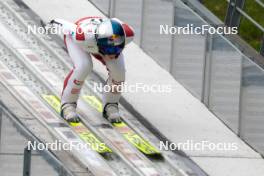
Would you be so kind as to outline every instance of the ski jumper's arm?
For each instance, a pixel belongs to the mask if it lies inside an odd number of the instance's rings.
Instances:
[[[69,22],[65,20],[61,19],[55,19],[50,22],[53,26],[58,26],[62,31],[64,35],[65,36],[69,36],[72,40],[72,41],[76,43],[88,52],[93,53],[98,52],[98,50],[95,38],[94,31],[94,25],[81,25]]]

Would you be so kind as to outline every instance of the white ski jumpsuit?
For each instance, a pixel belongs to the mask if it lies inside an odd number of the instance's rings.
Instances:
[[[64,81],[64,85],[61,98],[62,104],[71,103],[76,103],[79,97],[80,92],[83,84],[87,76],[92,72],[93,66],[92,57],[97,59],[106,66],[109,76],[107,82],[108,86],[114,85],[118,85],[125,81],[125,70],[124,57],[122,53],[115,59],[109,59],[99,53],[96,41],[95,35],[95,31],[98,25],[105,20],[105,18],[97,17],[86,17],[80,19],[74,24],[61,19],[55,19],[53,22],[58,24],[63,30],[64,34],[64,41],[68,51],[68,53],[72,60],[73,64],[73,68]],[[103,99],[103,104],[110,103],[118,103],[122,92],[111,92],[104,92]],[[125,34],[125,44],[127,44],[133,40],[134,33],[132,28],[128,25],[115,18],[112,20],[115,20],[122,24]]]

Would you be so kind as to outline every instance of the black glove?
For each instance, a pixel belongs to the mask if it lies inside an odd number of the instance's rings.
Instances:
[[[53,19],[48,23],[52,25],[55,24],[62,26],[62,24],[58,22]]]
[[[48,23],[52,24],[55,23],[55,20],[53,19]]]

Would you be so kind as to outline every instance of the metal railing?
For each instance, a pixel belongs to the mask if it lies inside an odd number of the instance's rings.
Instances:
[[[245,2],[245,0],[227,0],[228,4],[228,8],[225,20],[225,24],[228,26],[234,26],[239,27],[241,15],[242,16],[244,17],[249,21],[263,33],[263,37],[261,46],[259,51],[262,56],[264,56],[264,27],[261,25],[248,14],[243,10]],[[264,4],[260,1],[259,0],[255,0],[260,6],[264,8]]]
[[[39,150],[36,152],[40,153],[41,156],[48,161],[49,161],[49,165],[53,167],[56,171],[56,174],[59,176],[73,176],[73,174],[64,166],[63,165],[59,160],[50,153],[43,153],[42,149],[40,152]],[[24,153],[23,168],[23,176],[31,176],[32,160],[32,149],[28,148],[28,146],[27,145],[24,149]]]
[[[264,8],[264,3],[259,0],[255,0],[260,6]]]
[[[43,167],[47,168],[55,174],[59,176],[73,176],[73,174],[48,150],[34,150],[30,148],[28,148],[28,144],[24,149],[22,147],[21,151],[23,150],[23,158],[22,163],[18,163],[16,162],[11,164],[17,164],[16,167],[18,170],[15,172],[20,172],[19,169],[20,168],[19,165],[23,165],[21,172],[23,172],[23,176],[30,176],[32,172],[31,171],[32,167],[37,167],[33,170],[37,170],[42,167]],[[13,126],[8,126],[4,128],[15,128],[20,132],[16,134],[12,134],[12,136],[17,135],[21,135],[25,137],[28,141],[35,141],[37,145],[42,142],[23,125],[20,120],[11,113],[5,106],[1,101],[0,104],[0,133],[2,137],[8,138],[7,134],[4,133],[2,129],[3,125],[11,125],[9,124],[5,124],[3,123],[3,119],[4,117],[7,122],[7,120],[11,121]],[[37,165],[34,162],[35,159],[40,160],[41,158],[42,164],[43,165]],[[0,154],[3,155],[1,148],[2,144],[0,138]],[[13,173],[13,170],[8,171],[8,170],[4,173],[9,173],[7,172]],[[38,173],[38,175],[42,175],[41,174],[45,175],[45,173]],[[33,161],[32,163],[32,156],[34,156]],[[9,152],[7,147],[6,152]],[[33,150],[34,154],[31,154]],[[20,149],[16,149],[19,150],[20,152]],[[15,157],[14,160],[15,162]]]

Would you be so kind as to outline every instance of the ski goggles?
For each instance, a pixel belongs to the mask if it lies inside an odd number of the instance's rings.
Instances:
[[[118,55],[122,52],[123,48],[122,46],[100,46],[99,49],[102,54],[107,55]]]
[[[114,35],[109,36],[111,37],[101,38],[97,38],[97,42],[99,46],[117,46],[123,44],[125,41],[125,37],[123,36],[112,34]]]

